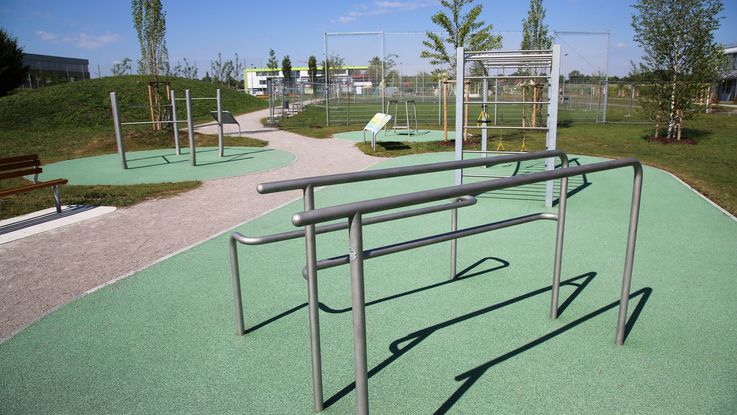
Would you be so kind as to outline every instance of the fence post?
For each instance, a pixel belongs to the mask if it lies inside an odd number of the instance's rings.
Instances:
[[[222,120],[222,108],[221,93],[221,89],[217,89],[216,91],[218,126],[218,134],[219,156],[224,158],[224,130]]]

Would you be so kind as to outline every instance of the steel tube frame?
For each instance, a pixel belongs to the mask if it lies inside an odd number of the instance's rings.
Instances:
[[[380,179],[452,170],[466,167],[487,166],[514,161],[521,161],[552,157],[559,157],[564,167],[568,165],[567,154],[558,150],[544,152],[507,155],[487,158],[463,160],[358,172],[295,179],[259,184],[256,191],[263,194],[294,190],[303,190],[305,199],[305,208],[307,212],[314,208],[314,188],[321,186],[352,183]],[[318,304],[317,275],[317,264],[315,252],[314,235],[349,228],[348,224],[330,224],[301,231],[287,232],[259,237],[248,237],[236,232],[232,234],[229,243],[229,249],[237,330],[238,335],[245,335],[237,246],[237,242],[252,245],[270,243],[305,236],[306,241],[307,265],[305,272],[308,283],[308,303]],[[476,204],[476,198],[466,195],[461,195],[454,198],[453,202],[438,206],[425,207],[403,212],[397,212],[368,218],[361,221],[363,225],[378,223],[450,209],[457,215],[457,208]],[[314,407],[318,412],[323,408],[321,363],[319,344],[319,320],[316,306],[313,313],[310,309]],[[453,244],[451,260],[452,268],[451,278],[455,276],[456,249]],[[452,225],[451,231],[457,231],[457,222]]]
[[[115,92],[110,92],[110,96],[112,111],[113,120],[116,139],[117,146],[119,154],[121,158],[121,164],[123,169],[128,169],[125,151],[125,146],[121,127],[120,116],[117,97]]]
[[[194,135],[194,130],[192,116],[192,103],[191,92],[187,89],[185,92],[186,114],[187,118],[188,131],[188,135],[190,155],[190,162],[192,166],[196,166],[196,145]]]
[[[217,111],[218,118],[217,122],[218,126],[218,137],[219,153],[219,157],[224,157],[224,129],[222,119],[222,112],[221,89],[218,88],[216,91]]]
[[[336,219],[349,219],[349,255],[318,262],[318,269],[321,262],[325,268],[343,264],[346,260],[350,262],[351,278],[356,395],[356,414],[368,414],[368,385],[366,343],[364,281],[363,260],[448,240],[494,230],[501,227],[512,226],[540,219],[558,220],[551,300],[551,318],[556,319],[557,315],[567,194],[567,177],[627,167],[632,167],[634,171],[633,186],[624,269],[615,339],[615,344],[619,346],[624,342],[626,323],[642,188],[642,167],[637,159],[622,159],[517,176],[471,184],[460,185],[369,200],[302,212],[292,216],[294,226],[313,226],[319,223]],[[361,217],[365,213],[376,212],[439,200],[443,198],[477,194],[481,192],[496,190],[545,181],[561,179],[561,200],[557,215],[543,213],[515,218],[503,221],[391,245],[367,251],[363,250]]]
[[[180,139],[179,134],[177,113],[176,102],[177,98],[174,90],[172,88],[171,93],[172,121],[175,146],[175,151],[177,155],[181,155]]]

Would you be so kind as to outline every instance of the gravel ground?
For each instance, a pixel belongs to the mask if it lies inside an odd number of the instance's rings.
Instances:
[[[163,258],[259,216],[283,204],[301,197],[301,192],[290,192],[260,196],[255,190],[257,183],[300,177],[361,170],[381,160],[362,154],[350,141],[329,139],[320,140],[262,127],[260,120],[268,115],[268,109],[237,117],[244,135],[269,140],[269,147],[290,152],[296,156],[296,161],[284,167],[243,176],[206,181],[200,188],[175,197],[149,201],[96,218],[5,244],[0,245],[0,342],[9,338],[26,326],[90,290],[147,267]],[[237,133],[237,126],[226,124],[226,133]],[[203,127],[202,132],[216,133],[216,127]]]

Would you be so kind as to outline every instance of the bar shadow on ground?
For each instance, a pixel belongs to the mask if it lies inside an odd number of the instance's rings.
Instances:
[[[489,273],[510,266],[509,261],[494,257],[487,257],[479,260],[458,273],[455,279],[448,279],[440,282],[415,289],[366,302],[367,307],[421,292],[440,287],[474,277]],[[308,303],[303,303],[285,311],[244,330],[244,334],[251,333],[283,318],[306,307]],[[332,314],[338,314],[352,311],[351,307],[340,309],[335,309],[328,306],[321,302],[318,302],[319,308],[323,311]],[[487,261],[498,261],[499,265],[486,269],[471,273],[469,272]]]
[[[127,168],[130,170],[162,166],[168,164],[188,163],[190,162],[189,158],[183,158],[180,160],[170,160],[166,157],[178,156],[173,153],[171,154],[167,154],[136,158],[127,158],[128,163],[136,162],[145,160],[156,159],[163,159],[164,162],[144,164],[146,165],[130,166]],[[208,162],[197,161],[197,165],[201,166],[219,164],[245,160],[255,158],[253,157],[243,157],[259,153],[274,151],[271,149],[265,149],[248,152],[244,152],[232,154],[225,154],[223,157],[227,159]],[[197,149],[196,153],[197,155],[217,151],[219,149],[209,149],[201,151]],[[187,151],[182,151],[179,156],[187,156],[191,153]]]
[[[605,312],[618,307],[620,301],[615,301],[592,312],[564,326],[541,337],[487,362],[455,377],[456,381],[463,382],[459,387],[435,412],[435,414],[444,414],[448,412],[456,402],[461,399],[466,392],[489,370],[493,367],[507,360],[548,341]],[[629,335],[634,325],[653,291],[651,287],[645,287],[630,294],[629,298],[632,299],[637,296],[641,297],[626,324],[625,333],[625,340]]]
[[[428,327],[409,334],[391,343],[389,347],[392,355],[368,371],[368,379],[384,369],[425,340],[436,331],[468,320],[545,293],[552,290],[552,286],[548,286],[457,317]],[[478,367],[456,377],[456,381],[469,378],[435,413],[444,413],[467,392],[474,383],[490,368],[497,364],[516,356],[557,336],[619,305],[618,300],[582,317],[550,333]],[[558,310],[560,315],[595,277],[597,272],[589,272],[561,282],[561,287],[566,285],[576,287],[573,293],[568,296]],[[644,288],[631,294],[630,299],[637,296],[642,295],[642,299],[637,304],[626,325],[625,340],[633,327],[652,291],[652,288]],[[336,393],[325,401],[325,409],[337,402],[355,389],[354,381]],[[584,281],[576,283],[579,279]]]

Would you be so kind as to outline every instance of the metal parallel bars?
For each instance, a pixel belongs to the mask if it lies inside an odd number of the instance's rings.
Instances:
[[[558,221],[554,265],[550,315],[553,320],[557,317],[567,193],[567,177],[627,167],[632,167],[634,171],[633,186],[624,269],[615,339],[617,345],[623,345],[625,334],[627,311],[631,282],[642,186],[642,167],[637,159],[622,159],[513,177],[410,193],[306,211],[293,215],[292,221],[295,226],[311,226],[335,219],[347,219],[349,224],[349,252],[347,256],[326,260],[334,262],[328,266],[336,266],[350,261],[352,300],[354,351],[356,378],[356,414],[369,414],[368,392],[363,261],[380,255],[374,253],[385,251],[381,255],[403,251],[436,243],[542,219],[554,219]],[[542,213],[445,233],[364,251],[362,239],[362,214],[410,206],[465,195],[470,195],[561,178],[561,198],[557,215]]]
[[[231,236],[229,245],[237,331],[238,336],[245,333],[238,261],[237,244],[258,245],[292,239],[304,236],[307,261],[305,273],[308,281],[308,308],[311,338],[314,409],[318,412],[323,408],[321,356],[320,347],[317,272],[319,268],[316,253],[315,235],[348,228],[348,224],[339,223],[315,227],[306,226],[305,230],[280,233],[259,237],[250,237],[234,232]],[[487,166],[514,161],[521,161],[557,157],[565,168],[568,164],[568,158],[564,152],[555,150],[543,152],[515,154],[486,158],[444,162],[366,171],[320,176],[264,183],[257,186],[257,192],[264,194],[295,190],[303,190],[305,211],[312,211],[314,207],[314,188],[322,186],[351,183],[474,167]],[[457,231],[457,208],[476,204],[475,198],[465,195],[454,197],[454,201],[443,205],[427,207],[362,219],[362,225],[378,223],[448,210],[452,211],[452,231]],[[456,238],[451,238],[451,279],[456,277],[457,250]]]

